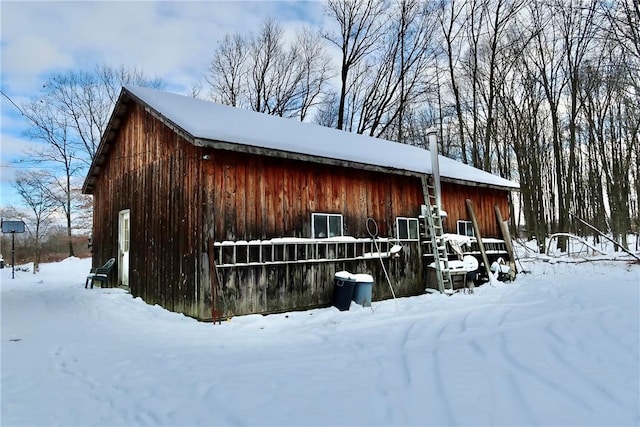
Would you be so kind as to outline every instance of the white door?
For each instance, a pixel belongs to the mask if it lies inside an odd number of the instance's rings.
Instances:
[[[119,212],[119,232],[118,236],[119,258],[118,268],[119,274],[119,285],[129,287],[129,262],[130,240],[130,210],[125,210]]]

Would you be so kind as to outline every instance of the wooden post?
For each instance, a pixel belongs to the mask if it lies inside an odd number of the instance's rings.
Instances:
[[[497,221],[501,231],[510,260],[509,265],[512,272],[511,275],[511,279],[515,278],[516,270],[515,257],[515,253],[510,234],[509,229],[506,223],[503,219],[498,205],[496,204],[494,207],[495,212]]]
[[[481,254],[484,266],[488,277],[491,283],[492,274],[490,270],[489,262],[486,253],[482,239],[481,233],[479,227],[472,203],[470,199],[466,199],[466,206],[469,214],[471,218],[475,234]]]
[[[207,244],[209,264],[209,275],[211,290],[211,305],[212,321],[215,326],[216,319],[220,324],[221,320],[221,313],[216,308],[217,294],[217,290],[219,286],[219,282],[217,273],[217,269],[215,259],[215,254],[213,240],[211,239],[207,239]]]

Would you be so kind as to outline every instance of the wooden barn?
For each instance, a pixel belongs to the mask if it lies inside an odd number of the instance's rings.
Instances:
[[[125,86],[120,95],[82,189],[84,193],[94,195],[93,265],[97,267],[113,256],[118,262],[109,286],[123,286],[147,302],[203,320],[252,313],[268,313],[331,305],[334,274],[342,270],[373,275],[373,300],[392,296],[383,265],[397,297],[423,293],[427,284],[427,265],[435,259],[424,246],[419,220],[425,201],[423,178],[431,174],[431,154],[424,149],[222,105],[156,90]],[[446,233],[470,234],[471,220],[464,202],[469,198],[474,204],[478,228],[483,237],[500,238],[500,230],[493,211],[496,205],[508,216],[510,192],[518,188],[514,183],[447,158],[439,156],[442,206],[447,214],[442,224]],[[487,251],[493,258],[506,255],[499,239],[494,247]],[[393,246],[403,248],[397,256],[391,256]]]

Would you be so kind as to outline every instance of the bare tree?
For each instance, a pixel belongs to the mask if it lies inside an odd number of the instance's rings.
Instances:
[[[337,34],[326,32],[322,35],[326,40],[338,47],[341,51],[340,75],[341,83],[338,101],[338,108],[337,129],[344,129],[350,75],[354,68],[358,66],[365,57],[379,48],[379,43],[384,35],[387,19],[385,13],[387,6],[386,1],[372,0],[327,0],[327,14],[336,20],[339,26],[339,30]]]
[[[54,173],[61,175],[60,185],[64,190],[64,195],[58,199],[59,204],[66,213],[68,246],[69,250],[69,256],[74,256],[74,252],[72,238],[72,218],[70,213],[72,208],[71,189],[72,178],[82,169],[76,146],[72,143],[70,133],[71,127],[68,122],[68,116],[60,113],[43,100],[33,100],[23,106],[22,110],[30,125],[25,134],[31,138],[43,143],[39,148],[30,150],[28,154],[30,160],[44,166],[49,166]]]
[[[622,50],[624,55],[629,55],[637,60],[640,59],[640,24],[640,5],[637,1],[631,0],[621,0],[614,3],[612,7],[606,7],[604,11],[609,23],[609,27],[612,37],[615,39]]]
[[[38,147],[27,152],[27,161],[38,163],[43,167],[49,167],[56,186],[60,190],[55,195],[66,218],[69,256],[74,256],[72,237],[72,221],[74,206],[74,190],[72,184],[74,178],[83,177],[94,156],[119,92],[123,84],[133,84],[158,88],[164,85],[159,79],[148,79],[140,72],[132,68],[115,69],[105,65],[98,65],[92,72],[70,71],[54,75],[48,79],[43,86],[41,94],[22,105],[23,113],[30,125],[25,134],[34,140],[43,143]]]
[[[454,0],[442,0],[440,9],[442,14],[440,18],[440,24],[443,34],[448,66],[449,80],[453,94],[455,110],[457,118],[458,132],[458,136],[460,144],[460,152],[463,164],[469,163],[465,138],[465,126],[463,106],[458,80],[456,76],[457,70],[457,63],[461,55],[460,51],[464,42],[461,40],[464,29],[465,17],[464,11],[465,7],[464,1],[461,5]]]
[[[237,107],[249,108],[255,111],[286,117],[298,117],[301,121],[306,118],[311,108],[322,103],[331,74],[330,61],[324,52],[319,37],[308,30],[303,29],[297,33],[295,41],[289,45],[285,44],[283,28],[273,19],[266,19],[258,33],[243,36],[238,33],[225,36],[216,49],[205,80],[210,85],[209,96],[214,101]]]
[[[389,11],[388,25],[384,33],[384,47],[380,49],[380,55],[372,58],[363,88],[363,101],[359,112],[357,132],[379,137],[384,135],[404,143],[403,129],[407,126],[404,117],[411,107],[425,102],[434,85],[429,67],[433,66],[435,46],[433,38],[435,22],[433,9],[427,4],[414,0],[398,0]]]
[[[116,68],[104,64],[96,65],[92,71],[70,71],[56,74],[47,80],[43,86],[43,94],[41,99],[57,111],[57,115],[64,117],[72,135],[72,143],[78,146],[78,159],[89,165],[94,157],[102,135],[106,128],[109,117],[119,94],[122,86],[126,84],[156,88],[164,88],[164,83],[158,78],[153,79],[147,78],[139,69],[122,67]]]
[[[574,196],[579,190],[579,184],[582,179],[579,175],[581,169],[578,164],[581,158],[578,146],[578,136],[577,131],[579,116],[582,105],[579,95],[580,87],[582,83],[581,70],[594,46],[599,26],[597,20],[597,12],[598,2],[594,0],[585,0],[576,4],[563,2],[557,5],[556,14],[561,17],[561,31],[565,53],[564,72],[567,81],[566,94],[568,109],[568,149],[567,172],[565,177],[566,183],[563,195],[564,200],[559,206],[559,220],[560,229],[566,229],[570,226],[568,213],[575,210]],[[583,198],[579,198],[581,203]]]
[[[640,106],[640,24],[640,4],[633,0],[622,0],[607,5],[604,9],[609,31],[609,37],[615,44],[615,50],[620,58],[624,58],[623,62],[618,64],[618,69],[623,72],[628,81],[624,87],[624,91],[628,106]],[[640,136],[630,131],[628,139],[628,147],[636,161],[632,163],[629,179],[633,180],[631,187],[632,193],[629,197],[634,197],[630,202],[630,206],[635,218],[636,233],[640,233]],[[640,116],[636,112],[635,117]],[[633,112],[630,117],[634,116]]]
[[[325,103],[327,96],[329,82],[334,76],[331,65],[331,60],[324,51],[320,38],[318,34],[307,29],[300,32],[297,37],[297,45],[302,71],[302,77],[300,83],[299,117],[301,121],[305,120],[311,108]]]
[[[504,35],[515,25],[522,25],[514,19],[524,4],[524,0],[497,0],[487,4],[486,38],[483,42],[481,57],[483,61],[481,76],[481,80],[477,80],[475,84],[479,87],[480,94],[485,111],[484,137],[483,146],[482,169],[491,171],[491,148],[495,139],[496,153],[500,156],[494,125],[497,93],[499,86],[503,84],[506,76],[511,73],[514,62],[514,51],[506,49],[510,41]],[[502,157],[506,158],[506,153],[502,153]]]
[[[210,87],[209,97],[217,102],[236,107],[242,107],[241,100],[243,98],[246,88],[244,83],[247,70],[247,63],[249,55],[247,41],[239,34],[227,34],[219,43],[209,67],[209,72],[205,78]]]
[[[48,174],[43,171],[32,171],[28,172],[19,172],[13,184],[14,187],[24,203],[30,210],[33,215],[33,226],[31,231],[35,240],[34,249],[34,262],[33,271],[34,275],[38,271],[41,259],[41,247],[42,239],[46,232],[49,222],[50,217],[54,214],[58,205],[56,200],[52,198],[49,189]]]
[[[527,54],[534,67],[534,75],[545,95],[545,106],[548,110],[550,123],[547,125],[550,132],[552,141],[555,188],[549,190],[547,194],[550,199],[551,222],[555,222],[559,217],[558,228],[567,231],[567,209],[565,205],[566,173],[565,152],[562,145],[561,109],[561,99],[568,81],[562,70],[566,52],[563,47],[559,28],[560,22],[554,11],[546,5],[535,2],[528,5],[532,21],[534,38]],[[565,243],[562,239],[558,239],[561,245]]]

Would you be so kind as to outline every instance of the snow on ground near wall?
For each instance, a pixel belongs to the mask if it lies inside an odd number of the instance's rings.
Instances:
[[[245,316],[214,326],[151,306],[119,289],[84,289],[84,278],[90,266],[89,260],[68,259],[60,263],[43,265],[39,275],[21,272],[12,281],[10,269],[1,270],[1,357],[1,425],[23,425],[423,425],[640,425],[639,341],[640,265],[612,262],[572,264],[526,263],[532,274],[521,274],[514,283],[477,287],[475,295],[429,295],[373,303],[374,311],[354,305],[347,313],[331,308],[266,316]]]

